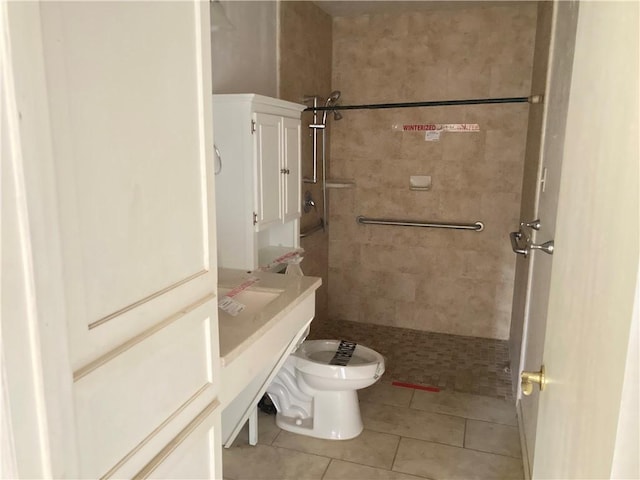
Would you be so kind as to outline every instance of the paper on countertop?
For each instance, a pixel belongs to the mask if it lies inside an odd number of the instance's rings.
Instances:
[[[256,277],[252,276],[232,289],[219,300],[218,307],[232,316],[236,316],[243,311],[246,306],[232,298],[260,280]]]
[[[223,296],[218,303],[218,307],[232,316],[236,316],[245,309],[245,305],[227,296]]]

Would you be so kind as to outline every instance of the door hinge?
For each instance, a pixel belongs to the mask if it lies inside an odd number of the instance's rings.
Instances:
[[[256,225],[258,222],[258,216],[256,212],[253,212],[253,225]]]
[[[256,122],[255,120],[251,120],[251,134],[254,134],[256,131]]]

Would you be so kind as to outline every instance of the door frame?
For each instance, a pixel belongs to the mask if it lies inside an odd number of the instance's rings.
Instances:
[[[33,476],[55,478],[76,476],[77,454],[74,423],[71,369],[67,339],[61,252],[58,229],[53,154],[40,18],[40,5],[35,2],[12,2],[0,0],[0,14],[3,30],[1,44],[3,88],[2,121],[6,132],[11,156],[2,158],[3,187],[7,181],[14,190],[8,199],[3,192],[2,219],[2,257],[3,267],[2,298],[2,328],[3,382],[7,403],[4,407],[14,428],[7,442],[11,444],[15,469],[21,478]],[[38,187],[26,189],[27,183]]]
[[[554,1],[551,7],[548,35],[544,85],[544,104],[541,117],[539,145],[536,158],[537,164],[535,176],[528,179],[535,184],[522,190],[535,191],[528,213],[523,210],[522,214],[531,216],[520,218],[525,224],[539,218],[541,226],[540,230],[522,227],[532,244],[552,239],[555,235],[559,190],[562,180],[561,176],[569,95],[573,73],[573,61],[579,5],[577,1],[567,2]],[[542,362],[549,292],[549,284],[552,273],[552,262],[555,257],[528,249],[526,279],[527,283],[524,304],[523,333],[518,368],[514,373],[517,396],[517,412],[519,419],[524,467],[528,475],[531,470],[530,460],[534,457],[536,428],[539,392],[535,390],[529,397],[523,397],[519,380],[521,370],[537,370]],[[540,43],[535,48],[545,48]]]

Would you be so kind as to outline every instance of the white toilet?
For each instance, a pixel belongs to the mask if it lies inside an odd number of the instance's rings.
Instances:
[[[384,357],[372,349],[350,342],[335,340],[315,340],[303,342],[296,351],[289,356],[280,371],[266,390],[277,410],[276,423],[281,429],[296,433],[324,439],[350,439],[359,435],[363,428],[358,401],[357,390],[370,386],[378,380],[385,370]]]

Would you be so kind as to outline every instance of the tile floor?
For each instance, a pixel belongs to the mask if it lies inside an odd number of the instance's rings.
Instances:
[[[509,399],[513,398],[510,380],[508,342],[500,340],[462,336],[420,331],[394,327],[339,320],[322,322],[313,322],[308,339],[342,339],[357,342],[376,350],[386,357],[386,379],[433,386],[452,391]]]
[[[508,361],[508,350],[505,342],[341,321],[314,325],[309,338],[340,338],[356,341],[377,350],[386,357],[386,372],[379,382],[359,392],[364,431],[358,438],[345,441],[320,440],[283,431],[275,425],[275,417],[259,413],[259,444],[253,447],[247,444],[247,426],[230,449],[223,451],[223,473],[226,480],[317,480],[523,479],[523,471],[517,423],[509,376],[504,369]],[[440,387],[439,393],[393,386],[391,381],[400,381]]]
[[[393,386],[384,377],[380,382],[360,392],[361,411],[365,429],[357,439],[342,441],[321,440],[282,431],[275,424],[275,417],[259,413],[259,444],[254,447],[248,445],[246,426],[232,447],[223,451],[224,478],[228,480],[295,480],[310,479],[327,480],[512,479],[523,479],[523,474],[519,438],[514,406],[510,400],[447,391],[430,392]]]

